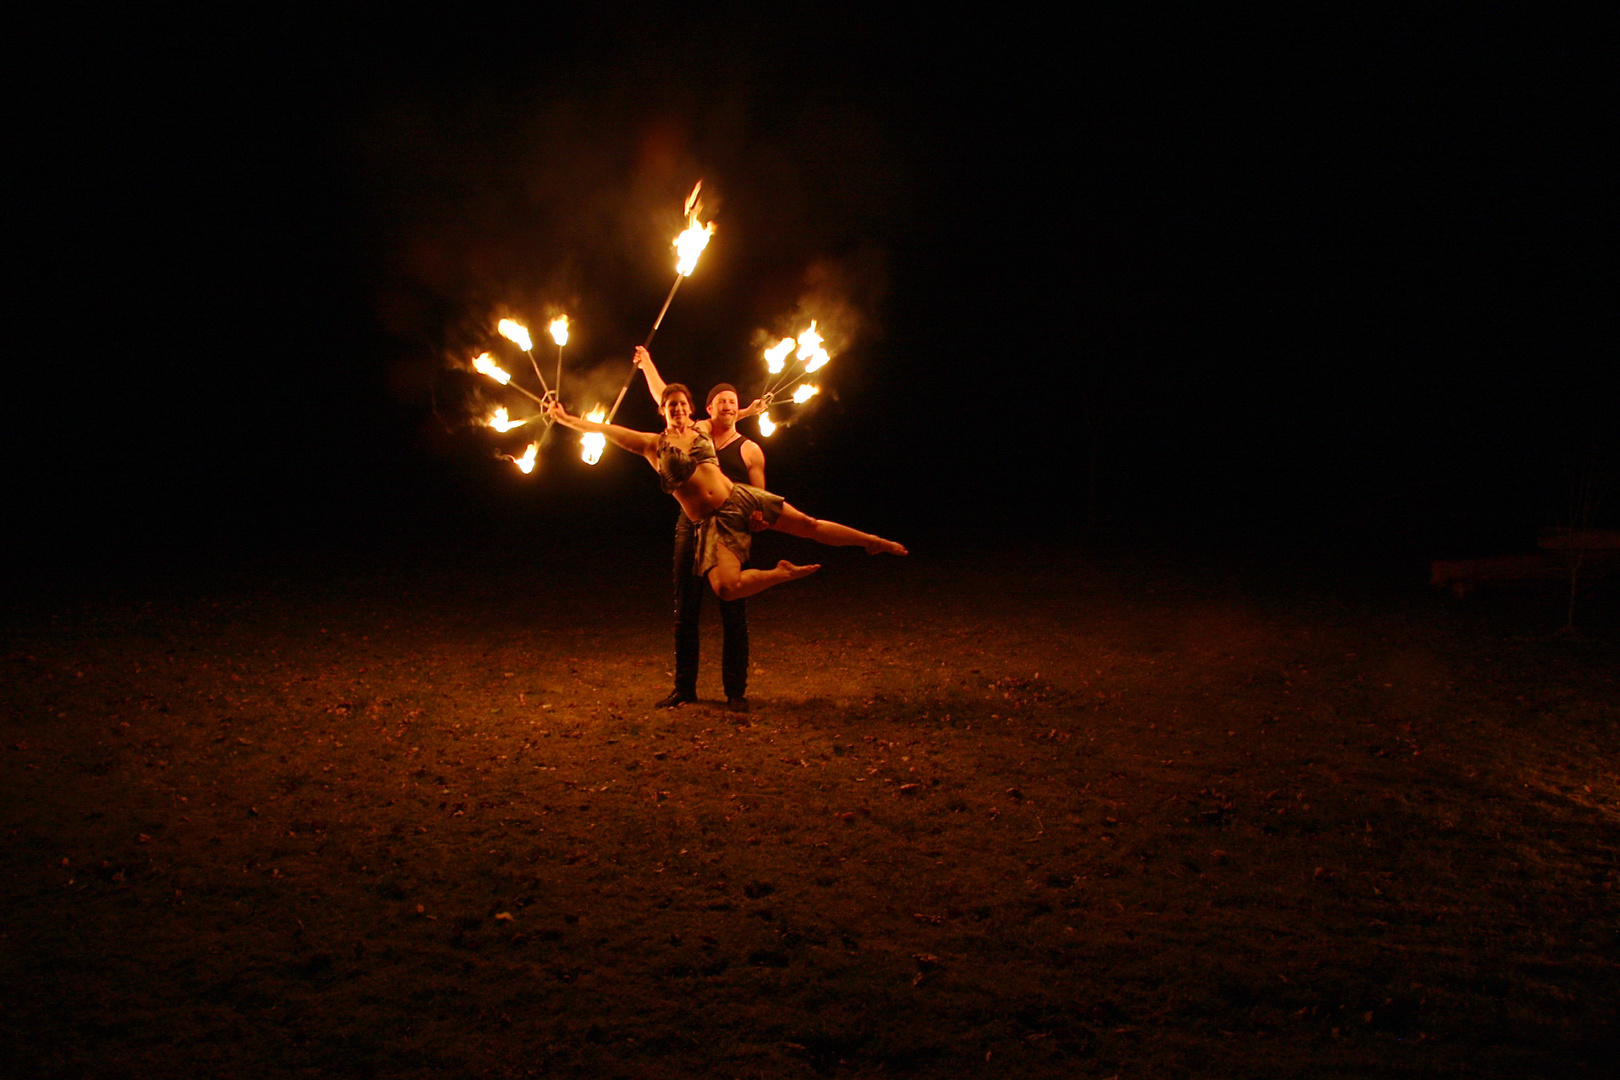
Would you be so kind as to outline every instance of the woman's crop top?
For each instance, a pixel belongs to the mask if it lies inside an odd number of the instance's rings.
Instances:
[[[660,433],[657,446],[658,454],[658,471],[661,489],[666,493],[671,493],[690,478],[698,465],[706,462],[717,463],[717,457],[712,440],[699,430],[694,436],[689,451],[684,451],[669,442],[667,433]]]

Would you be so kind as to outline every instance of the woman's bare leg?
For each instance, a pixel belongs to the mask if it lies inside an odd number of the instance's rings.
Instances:
[[[898,555],[910,554],[903,545],[838,523],[810,517],[785,502],[781,515],[772,526],[776,530],[831,546],[862,546],[870,554],[886,553]]]
[[[718,556],[718,564],[710,570],[708,577],[712,589],[722,600],[734,600],[749,597],[779,584],[807,576],[820,569],[819,563],[801,566],[782,560],[771,570],[743,569],[734,553],[722,547]]]

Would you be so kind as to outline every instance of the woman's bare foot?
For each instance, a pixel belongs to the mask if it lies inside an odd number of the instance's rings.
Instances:
[[[871,541],[864,545],[865,551],[872,555],[883,553],[904,556],[909,554],[906,548],[898,543],[877,537],[873,537]]]
[[[775,569],[787,575],[787,580],[794,580],[808,576],[816,572],[821,568],[821,564],[797,565],[785,560],[780,560]]]

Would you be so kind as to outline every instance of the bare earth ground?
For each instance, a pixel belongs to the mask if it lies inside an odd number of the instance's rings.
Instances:
[[[1324,585],[1305,574],[1264,584],[1206,568],[1068,553],[889,560],[836,551],[823,574],[754,601],[754,710],[744,721],[718,707],[717,636],[706,637],[705,703],[667,713],[650,707],[670,686],[663,563],[602,558],[548,575],[545,567],[257,571],[205,585],[134,588],[91,602],[14,604],[4,645],[0,753],[4,888],[2,1056],[20,1076],[1306,1076],[1602,1076],[1619,1048],[1620,710],[1614,635],[1560,637],[1557,598],[1450,598]]]

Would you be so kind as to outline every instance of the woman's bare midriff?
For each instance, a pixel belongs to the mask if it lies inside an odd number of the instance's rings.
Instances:
[[[703,462],[697,466],[690,478],[672,492],[687,517],[694,522],[701,522],[711,516],[729,498],[733,484],[713,462]]]

